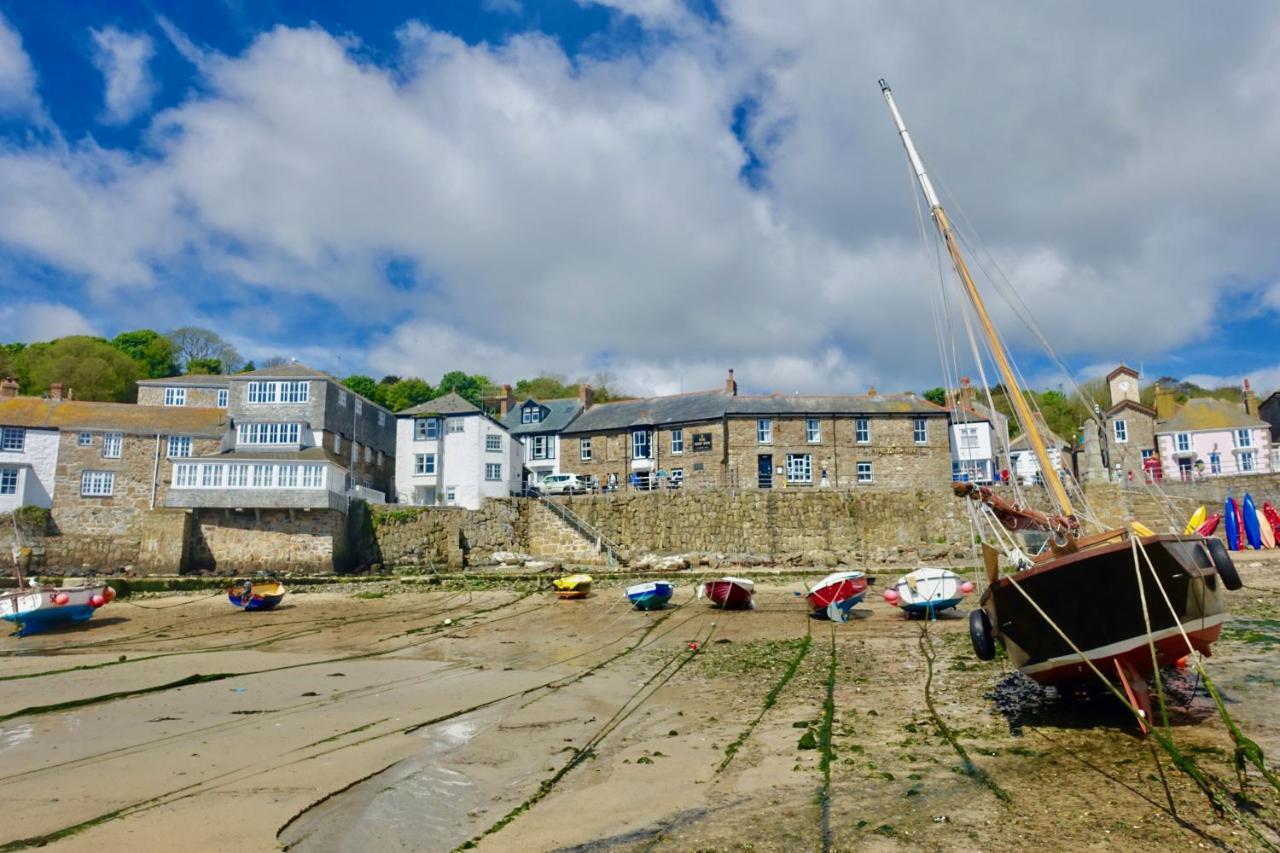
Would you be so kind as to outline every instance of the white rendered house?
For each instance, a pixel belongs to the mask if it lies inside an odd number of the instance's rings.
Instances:
[[[0,513],[7,513],[27,504],[48,508],[52,506],[55,474],[59,447],[59,431],[55,429],[34,429],[0,424]]]
[[[951,451],[953,480],[959,482],[990,483],[999,475],[995,465],[994,431],[990,422],[975,415],[961,411],[959,421],[953,411],[951,429]]]
[[[524,449],[504,426],[458,395],[451,393],[397,414],[395,483],[398,503],[424,506],[453,506],[479,510],[485,498],[507,497],[519,489]]]

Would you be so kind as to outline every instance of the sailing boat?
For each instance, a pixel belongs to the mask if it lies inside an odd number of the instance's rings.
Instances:
[[[1002,573],[999,553],[987,543],[982,547],[989,585],[980,597],[980,609],[970,613],[970,635],[978,658],[992,659],[998,641],[1019,670],[1042,684],[1066,684],[1092,679],[1098,672],[1144,698],[1147,694],[1145,679],[1157,664],[1164,667],[1187,655],[1189,645],[1207,657],[1220,634],[1224,617],[1222,588],[1239,589],[1240,580],[1221,541],[1197,535],[1157,535],[1126,528],[1085,534],[999,337],[959,249],[959,241],[931,183],[887,83],[881,79],[881,89],[934,224],[997,367],[1017,419],[1034,452],[1055,509],[1047,513],[1008,502],[988,488],[971,483],[953,483],[956,495],[974,501],[977,509],[1006,532],[1035,531],[1046,537],[1047,547],[1037,556],[1029,557],[1016,545],[1006,548],[1005,560],[1014,570]],[[1138,546],[1146,555],[1139,565]],[[1156,581],[1169,599],[1166,605]]]

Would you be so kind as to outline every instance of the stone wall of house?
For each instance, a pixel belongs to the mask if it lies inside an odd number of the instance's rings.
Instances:
[[[346,515],[332,510],[313,511],[196,509],[190,511],[190,529],[186,570],[241,574],[269,571],[305,573],[328,573],[345,569],[349,561]]]
[[[143,573],[176,573],[182,569],[188,536],[188,515],[182,511],[159,510],[137,514],[125,529],[113,532],[83,533],[57,532],[53,527],[37,529],[27,525],[18,525],[19,545],[33,548],[33,567],[42,570],[76,572],[91,570],[102,573],[124,571]],[[0,516],[0,553],[6,560],[14,542],[14,525],[9,515]]]
[[[1143,464],[1142,451],[1154,453],[1156,448],[1155,419],[1150,416],[1132,408],[1124,408],[1106,418],[1104,438],[1106,442],[1110,467],[1110,476],[1115,477],[1119,465],[1119,477],[1126,480],[1132,475],[1134,481],[1143,476]],[[1125,422],[1127,441],[1122,443],[1116,441],[1116,423],[1119,419]]]
[[[184,405],[188,407],[197,407],[218,408],[218,387],[204,386],[183,385],[177,382],[173,387],[184,387],[186,391]],[[166,387],[159,385],[139,385],[137,405],[160,406],[165,405],[165,395]]]

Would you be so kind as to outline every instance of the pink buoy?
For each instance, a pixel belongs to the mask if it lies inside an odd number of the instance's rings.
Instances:
[[[62,606],[67,604],[70,600],[68,595],[63,592],[57,592],[52,597],[52,602],[56,605]]]
[[[891,604],[896,604],[900,597],[899,593],[893,588],[889,588],[882,594],[885,601]]]
[[[115,599],[117,595],[113,587],[107,585],[104,589],[102,594],[104,598],[105,602],[109,603]]]
[[[960,585],[960,589],[963,594],[967,595],[973,592],[974,588],[974,583],[966,581]]]
[[[100,594],[94,594],[89,601],[92,608],[99,608],[106,603],[105,598]]]

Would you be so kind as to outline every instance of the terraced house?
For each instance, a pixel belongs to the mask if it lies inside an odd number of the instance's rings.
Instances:
[[[603,404],[588,409],[563,431],[561,445],[573,471],[606,485],[615,479],[621,487],[652,488],[897,488],[933,486],[951,481],[951,459],[947,411],[914,394],[820,395],[741,395],[731,370],[724,389]]]
[[[519,486],[523,448],[503,424],[454,392],[400,412],[397,416],[397,443],[396,498],[401,503],[425,506],[439,505],[478,509],[485,498],[510,496]]]
[[[560,451],[560,436],[570,423],[595,402],[591,386],[583,384],[578,397],[538,400],[531,397],[518,402],[510,392],[510,386],[505,386],[499,412],[503,425],[520,442],[522,449],[522,461],[521,486],[535,486],[547,476],[564,472],[571,473],[576,471],[576,459],[566,458]]]
[[[138,404],[173,407],[200,407],[225,409],[229,407],[231,377],[227,375],[190,374],[182,376],[138,381]]]

